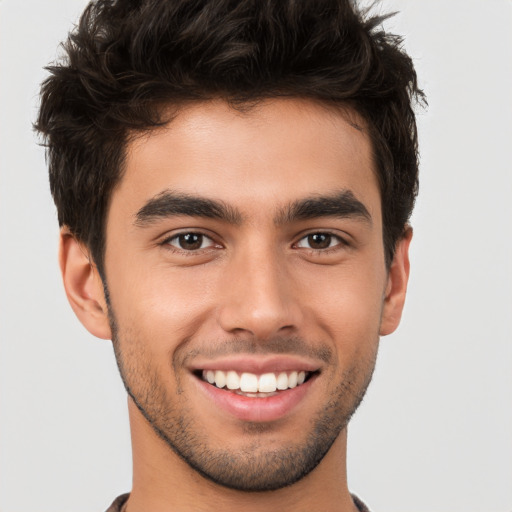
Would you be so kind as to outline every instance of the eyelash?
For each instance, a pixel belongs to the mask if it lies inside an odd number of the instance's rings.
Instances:
[[[159,245],[164,246],[169,250],[179,253],[186,256],[192,256],[200,254],[215,248],[222,248],[221,244],[216,243],[212,237],[199,231],[182,231],[164,239]],[[328,231],[315,231],[304,234],[297,242],[293,243],[294,248],[300,249],[316,255],[326,255],[341,249],[343,247],[349,247],[350,245],[345,239],[338,235]],[[210,241],[209,247],[200,247],[196,249],[186,249],[177,247],[171,244],[171,242],[187,235],[193,235],[202,237],[201,245],[204,243],[205,239]],[[323,248],[301,247],[298,245],[304,240],[315,235],[322,235],[330,238],[329,242],[329,246]],[[333,246],[330,245],[333,241],[337,242]]]
[[[323,248],[303,247],[302,249],[306,250],[313,254],[320,254],[325,255],[338,250],[342,247],[347,247],[350,245],[345,239],[338,235],[334,233],[327,231],[314,231],[308,233],[301,237],[295,245],[297,247],[299,243],[308,238],[317,235],[321,235],[326,236],[330,238],[329,243],[336,242],[334,245]]]
[[[210,250],[216,246],[221,247],[212,237],[203,233],[199,231],[183,231],[170,236],[165,238],[159,245],[166,247],[167,249],[187,256],[191,256],[204,253],[206,251]],[[202,237],[201,245],[205,240],[209,240],[211,244],[207,247],[204,248],[200,247],[196,249],[187,250],[187,249],[177,247],[172,245],[171,242],[187,235],[194,235]]]

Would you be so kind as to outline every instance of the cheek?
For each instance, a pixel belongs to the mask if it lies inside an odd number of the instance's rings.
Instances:
[[[202,270],[196,267],[175,269],[166,265],[143,265],[140,261],[131,272],[119,266],[110,273],[109,280],[112,307],[115,313],[118,325],[122,326],[124,332],[132,331],[134,337],[144,343],[151,354],[168,360],[174,351],[207,324],[211,327],[212,310],[216,304],[215,294],[218,287],[216,273],[204,266]]]
[[[320,274],[316,276],[314,287],[309,286],[309,292],[303,294],[308,297],[310,314],[315,316],[317,323],[330,339],[334,340],[336,347],[342,357],[349,354],[362,354],[366,352],[373,352],[378,342],[383,300],[383,291],[385,284],[385,272],[376,264],[375,271],[371,271],[372,266],[367,266],[363,269],[355,265],[351,265]]]

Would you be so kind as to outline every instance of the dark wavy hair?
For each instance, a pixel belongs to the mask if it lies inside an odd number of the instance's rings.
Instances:
[[[352,108],[365,120],[372,143],[382,202],[384,245],[387,265],[392,261],[396,243],[404,233],[417,195],[418,177],[417,132],[414,111],[414,103],[424,101],[411,59],[401,48],[402,38],[383,32],[382,23],[387,16],[371,16],[368,10],[360,10],[351,0],[95,0],[89,4],[63,46],[64,53],[60,61],[47,68],[51,75],[42,83],[40,111],[35,126],[47,147],[51,191],[57,207],[59,223],[87,246],[103,277],[106,215],[112,190],[122,177],[125,148],[131,134],[150,130],[167,122],[163,107],[184,102],[223,98],[235,108],[245,108],[262,99],[273,97],[309,98],[333,105]]]

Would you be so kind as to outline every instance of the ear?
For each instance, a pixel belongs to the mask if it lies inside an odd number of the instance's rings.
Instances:
[[[380,335],[382,336],[390,334],[395,331],[399,324],[404,306],[410,269],[409,258],[409,247],[412,237],[412,228],[408,227],[402,239],[398,241],[392,263],[389,270],[387,286],[386,287],[382,315],[380,329]]]
[[[111,333],[106,302],[102,282],[97,269],[84,245],[77,241],[75,237],[65,227],[60,230],[59,261],[65,289],[69,303],[78,318],[88,331],[97,337],[105,339],[111,339]]]

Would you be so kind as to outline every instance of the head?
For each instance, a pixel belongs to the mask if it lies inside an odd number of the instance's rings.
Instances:
[[[398,325],[408,274],[407,246],[411,236],[408,224],[417,190],[417,138],[412,102],[422,97],[410,58],[400,49],[400,39],[382,32],[380,17],[371,18],[348,1],[123,1],[92,2],[64,46],[65,56],[44,83],[37,127],[48,145],[51,188],[64,234],[62,267],[71,302],[83,323],[99,337],[112,337],[121,374],[130,398],[153,431],[195,470],[219,484],[243,490],[265,490],[288,486],[313,470],[326,455],[362,399],[374,367],[379,335],[391,332]],[[272,394],[269,406],[247,408],[243,401],[262,398],[218,395],[224,377],[284,373],[292,383],[295,371],[304,383],[277,404]],[[206,433],[208,400],[196,397],[195,391],[223,404],[225,411],[212,418],[226,429],[225,434]],[[69,264],[78,248],[89,257],[90,271]],[[243,279],[251,298],[235,286]],[[94,306],[83,306],[92,296]]]
[[[43,83],[41,107],[36,125],[48,147],[51,191],[57,206],[59,223],[86,245],[101,273],[105,246],[105,220],[112,191],[122,177],[126,145],[132,137],[170,122],[175,112],[184,104],[223,97],[233,108],[246,110],[263,99],[285,97],[310,98],[336,108],[347,108],[358,114],[371,141],[376,173],[382,198],[383,232],[386,262],[390,265],[396,243],[404,233],[415,201],[418,179],[417,136],[412,101],[421,97],[411,59],[400,49],[401,38],[383,32],[380,26],[385,17],[370,17],[359,11],[351,1],[327,0],[298,2],[220,1],[202,2],[99,1],[90,4],[64,46],[63,62],[48,68],[52,75]]]

